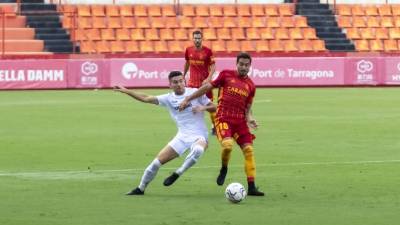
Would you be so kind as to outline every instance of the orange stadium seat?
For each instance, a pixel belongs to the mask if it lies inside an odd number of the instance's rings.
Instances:
[[[353,15],[351,9],[351,5],[345,4],[340,4],[336,6],[336,13],[341,16],[351,16]]]
[[[384,46],[382,40],[370,40],[370,47],[371,51],[382,51],[384,50]]]
[[[139,41],[141,40],[145,40],[145,38],[144,34],[143,29],[137,28],[133,29],[130,30],[131,36],[131,40]]]
[[[136,27],[134,17],[121,17],[121,21],[123,29],[124,28],[134,28]]]
[[[382,4],[384,5],[379,5],[378,7],[378,11],[381,17],[382,16],[392,16],[391,5],[389,4]]]
[[[154,48],[155,52],[160,53],[162,53],[169,52],[169,51],[168,47],[167,42],[163,41],[157,41],[155,42],[154,43]]]
[[[269,41],[269,43],[270,51],[275,52],[283,52],[284,50],[284,49],[280,40],[273,40]]]
[[[308,27],[307,18],[303,16],[298,16],[294,17],[295,19],[295,27]]]
[[[209,27],[207,21],[208,18],[206,17],[195,17],[194,20],[194,27],[197,28],[207,28]]]
[[[77,23],[77,27],[83,29],[88,28],[92,28],[92,19],[89,17],[79,17]],[[101,17],[101,19],[105,19],[103,18]],[[105,23],[103,24],[105,25]],[[105,26],[103,27],[105,28]]]
[[[160,35],[160,39],[163,40],[174,40],[174,34],[172,29],[166,28],[164,29],[160,29],[159,31]]]
[[[182,28],[177,28],[179,29],[175,29],[174,32],[175,40],[188,40],[188,35],[187,30]]]
[[[241,18],[237,18],[238,23],[238,27],[247,28],[252,27],[252,18],[250,17],[239,17]]]
[[[149,5],[148,8],[148,16],[151,17],[160,17],[162,16],[161,7],[158,5]]]
[[[92,27],[95,28],[107,28],[107,26],[106,21],[104,17],[92,17]]]
[[[74,22],[74,18],[70,17],[63,17],[62,20],[62,27],[65,28],[71,28],[75,27]]]
[[[126,41],[125,44],[125,48],[126,52],[130,53],[139,52],[140,52],[139,46],[137,41]]]
[[[216,40],[218,41],[212,41],[211,44],[211,49],[215,52],[226,52],[227,50],[225,45],[225,41],[221,40]]]
[[[390,39],[400,39],[400,28],[389,28],[389,35]]]
[[[302,28],[303,36],[306,39],[318,39],[316,35],[316,32],[314,28],[309,27],[307,28]]]
[[[125,51],[125,45],[123,41],[111,41],[110,44],[110,49],[112,53],[124,53]]]
[[[257,40],[261,39],[260,31],[256,28],[247,28],[246,30],[247,40]]]
[[[81,17],[87,17],[91,16],[90,6],[88,5],[78,5],[77,8],[78,16]]]
[[[367,19],[366,24],[367,22],[367,27],[373,28],[372,27],[376,28],[374,27],[379,27],[381,26],[380,21],[378,17],[370,16],[368,16]]]
[[[275,38],[278,39],[289,39],[289,35],[288,30],[287,28],[277,28],[275,31]]]
[[[400,5],[396,4],[395,6],[393,3],[392,8],[392,15],[395,16],[400,16]]]
[[[400,17],[395,17],[393,18],[394,22],[394,27],[400,27]]]
[[[121,28],[122,26],[121,22],[121,18],[119,17],[108,17],[108,28]]]
[[[228,52],[240,52],[241,50],[240,46],[240,42],[236,40],[229,40],[231,41],[226,41],[226,48]]]
[[[173,53],[176,52],[183,53],[185,49],[183,47],[181,43],[183,42],[180,41],[170,41],[168,42],[169,52]]]
[[[280,21],[279,17],[267,17],[266,20],[266,26],[272,28],[277,28],[281,27],[280,25]]]
[[[384,50],[387,51],[398,51],[399,49],[398,50],[398,45],[396,40],[384,40]]]
[[[337,17],[337,22],[339,27],[346,28],[352,27],[352,17],[348,16],[341,16]]]
[[[244,32],[243,28],[231,28],[231,33],[233,41],[234,40],[245,40],[246,38],[246,36]]]
[[[193,28],[194,26],[193,22],[192,17],[181,17],[179,21],[180,23],[180,27],[183,28]]]
[[[312,40],[312,43],[314,44],[312,44],[314,51],[318,51],[316,52],[322,51],[326,51],[325,42],[322,40]]]
[[[346,36],[347,38],[355,40],[356,39],[361,39],[361,38],[358,28],[349,28],[347,29],[346,30]]]
[[[280,15],[276,6],[274,5],[266,5],[265,8],[265,15],[268,16],[278,16]]]
[[[210,12],[209,12],[211,17],[219,17],[224,15],[223,13],[223,9],[222,5],[210,5],[210,9],[209,7]]]
[[[217,29],[217,35],[218,39],[223,40],[231,40],[232,38],[230,33],[230,29],[228,28],[220,28],[222,29]]]
[[[255,47],[257,52],[268,52],[270,50],[269,47],[268,41],[263,40],[259,40],[255,42],[255,46],[257,47]]]
[[[214,28],[206,28],[204,29],[203,30],[203,36],[205,40],[216,40],[218,39],[217,36],[216,32]]]
[[[116,17],[120,16],[119,8],[118,5],[106,5],[106,15],[109,17]]]
[[[251,27],[261,28],[265,27],[265,18],[263,17],[253,17],[251,20]]]
[[[246,52],[255,52],[256,50],[256,49],[253,44],[253,42],[248,40],[245,40],[240,42],[240,47],[241,51]]]
[[[151,41],[140,41],[139,44],[140,52],[145,53],[153,53],[155,51],[154,47],[154,43]]]
[[[281,22],[280,20],[281,27],[283,27],[290,28],[295,27],[294,20],[293,22],[293,17],[286,16],[288,17],[282,17],[280,18]]]
[[[389,39],[389,35],[388,30],[387,28],[377,28],[376,27],[375,32],[376,39]]]
[[[180,27],[177,17],[168,17],[166,18],[165,19],[165,24],[166,28],[178,28]]]
[[[363,16],[365,15],[364,8],[362,5],[352,5],[351,7],[351,11],[353,16]]]
[[[95,44],[94,42],[88,41],[82,41],[84,42],[80,42],[80,51],[83,53],[96,53]]]
[[[279,4],[278,7],[278,9],[280,16],[293,16],[294,14],[294,8],[292,4]]]
[[[274,33],[272,28],[262,28],[260,29],[261,37],[264,40],[270,40],[275,39]]]
[[[193,17],[196,16],[195,9],[193,5],[182,5],[182,15],[185,16]]]
[[[225,4],[223,6],[223,16],[232,17],[234,17],[238,15],[236,10],[236,6],[235,5]]]
[[[386,16],[385,17],[381,17],[381,22],[380,20],[381,26],[382,27],[390,28],[388,27],[394,27],[394,25],[392,17]]]
[[[145,39],[147,40],[151,40],[155,41],[156,40],[160,40],[159,34],[158,33],[158,29],[152,28],[150,29],[145,29]]]
[[[101,39],[104,40],[116,40],[116,38],[115,34],[114,29],[101,29]]]
[[[131,40],[130,33],[129,29],[123,28],[121,29],[117,29],[116,32],[116,38],[117,40],[121,40],[125,41],[127,40]]]
[[[162,15],[165,17],[169,17],[176,16],[176,11],[174,5],[170,4],[168,5],[162,5],[161,7]]]
[[[297,41],[293,40],[284,40],[283,42],[284,50],[287,52],[298,52],[299,50],[297,46]]]
[[[75,12],[76,12],[76,9],[77,11],[76,5],[70,4],[65,4],[61,6],[61,11],[62,13],[71,14]]]
[[[233,28],[237,27],[237,25],[236,18],[234,17],[225,17],[223,20],[223,26],[226,28]]]
[[[103,17],[105,16],[105,10],[103,5],[92,5],[91,8],[91,14],[92,16]]]
[[[298,40],[299,39],[304,39],[302,32],[302,29],[300,28],[290,28],[289,31],[289,35],[290,39]]]
[[[372,28],[360,28],[359,32],[360,31],[361,40],[362,39],[375,39],[375,32],[373,31],[376,31]]]
[[[120,8],[120,15],[126,17],[124,16],[130,17],[134,16],[133,9],[131,5],[121,5]]]
[[[362,16],[355,16],[354,18],[353,16],[352,23],[353,27],[366,27],[366,25],[365,18]]]
[[[367,5],[367,7],[366,5],[364,9],[365,11],[365,15],[368,16],[377,16],[379,15],[378,8],[374,5]]]
[[[136,20],[136,27],[139,28],[149,28],[151,27],[148,17],[137,17],[135,18]]]
[[[223,17],[211,17],[208,19],[208,23],[210,27],[215,28],[222,28],[223,26]]]
[[[249,5],[238,5],[237,8],[237,15],[242,17],[251,16],[250,7]],[[231,16],[236,16],[236,13],[235,8],[236,7],[232,6],[232,11]]]
[[[95,47],[97,53],[107,53],[111,52],[111,51],[110,47],[109,42],[105,41],[97,41]]]
[[[139,17],[146,17],[148,16],[147,12],[147,9],[145,5],[134,5],[133,8],[134,16]]]
[[[195,9],[196,15],[197,16],[203,17],[207,17],[211,15],[209,13],[209,9],[208,5],[197,5]]]
[[[165,19],[161,17],[152,17],[151,20],[151,27],[154,28],[163,28],[167,27],[165,25]]]
[[[251,15],[254,16],[265,16],[266,14],[265,15],[264,5],[260,4],[254,4],[252,5],[251,6]]]
[[[101,34],[99,29],[87,29],[89,30],[85,30],[85,35],[87,38],[87,40],[92,40],[90,41],[97,40],[101,40]]]
[[[310,40],[300,40],[299,39],[298,44],[299,51],[304,52],[314,51],[312,44],[312,41]]]

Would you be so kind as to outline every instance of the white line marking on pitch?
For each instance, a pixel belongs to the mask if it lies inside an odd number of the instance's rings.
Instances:
[[[88,175],[97,176],[103,173],[111,173],[134,172],[143,172],[144,168],[121,169],[107,170],[80,170],[74,171],[48,171],[16,172],[12,172],[0,171],[0,176],[26,177],[50,177],[59,178],[62,176],[67,176],[69,177],[83,175]],[[308,166],[323,165],[327,166],[332,165],[349,165],[372,164],[376,164],[399,163],[400,160],[376,160],[374,161],[362,161],[328,162],[309,162],[287,163],[279,163],[261,164],[257,164],[257,167],[279,167],[302,166]],[[191,169],[204,169],[219,168],[219,166],[198,166]],[[172,170],[177,168],[168,167],[164,167],[165,170]],[[243,165],[232,165],[229,167],[243,167]]]
[[[255,100],[254,103],[267,103],[272,102],[272,100],[266,99],[263,100],[263,99],[259,100]]]

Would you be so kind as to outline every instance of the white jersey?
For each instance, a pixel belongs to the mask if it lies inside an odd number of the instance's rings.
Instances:
[[[199,135],[203,136],[207,139],[207,128],[205,124],[204,116],[204,112],[196,113],[192,113],[192,107],[200,105],[206,105],[210,103],[210,100],[204,95],[191,101],[190,102],[187,108],[180,112],[178,108],[180,104],[185,98],[193,93],[198,89],[194,88],[187,88],[186,86],[184,94],[180,95],[177,95],[173,92],[166,94],[157,96],[158,101],[160,106],[167,107],[172,118],[175,122],[178,128],[178,134],[186,136],[195,135]]]

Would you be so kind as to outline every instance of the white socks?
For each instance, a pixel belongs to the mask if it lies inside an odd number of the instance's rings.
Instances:
[[[204,152],[204,147],[203,147],[199,145],[196,145],[192,147],[191,151],[187,156],[181,167],[176,170],[176,172],[178,175],[182,175],[184,172],[195,164]]]
[[[160,162],[156,157],[145,170],[140,182],[139,189],[143,191],[144,191],[147,185],[153,180],[162,164]]]

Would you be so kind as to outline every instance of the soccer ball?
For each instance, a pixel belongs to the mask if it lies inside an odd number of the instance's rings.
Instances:
[[[247,193],[243,185],[239,183],[232,183],[228,185],[225,191],[225,195],[228,200],[233,203],[238,203],[245,199]]]

